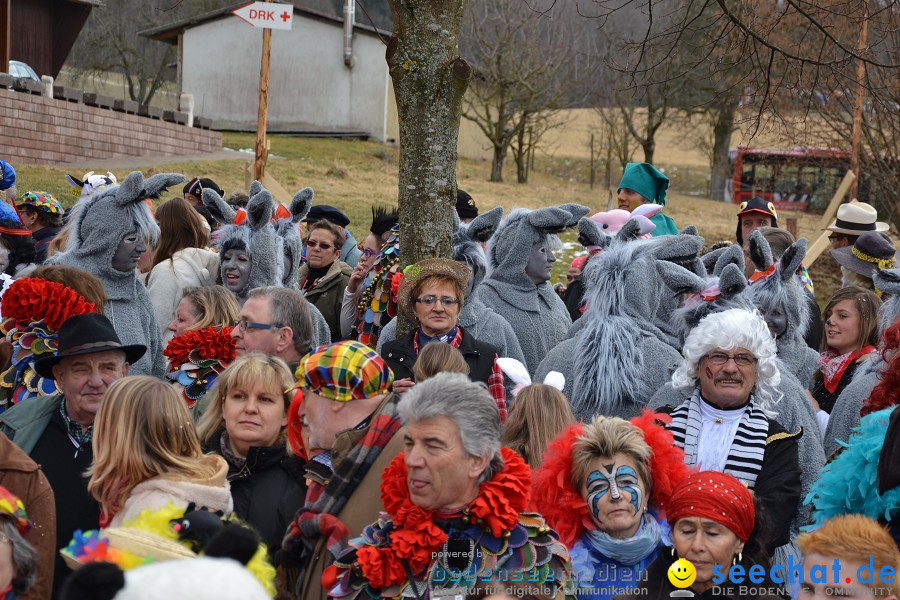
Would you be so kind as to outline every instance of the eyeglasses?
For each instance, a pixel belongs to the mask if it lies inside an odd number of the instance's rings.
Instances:
[[[362,256],[363,259],[373,256],[374,256],[379,253],[378,252],[366,247],[360,246],[357,247],[361,250]]]
[[[420,303],[426,306],[432,306],[439,302],[445,307],[451,307],[459,304],[459,299],[452,297],[439,297],[432,295],[421,297],[415,300],[416,303]]]
[[[330,244],[322,242],[317,242],[314,240],[308,240],[307,243],[307,247],[314,248],[318,247],[325,251],[332,249],[334,246]]]
[[[724,366],[729,360],[733,360],[738,367],[749,367],[757,362],[757,358],[749,354],[744,354],[744,353],[735,355],[719,352],[713,352],[706,355],[707,362],[717,366]]]
[[[279,329],[283,327],[283,325],[277,324],[270,324],[254,322],[243,319],[233,321],[233,327],[239,328],[241,331],[254,330],[260,330]]]

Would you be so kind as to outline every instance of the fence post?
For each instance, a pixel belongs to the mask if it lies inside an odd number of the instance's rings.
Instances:
[[[43,87],[42,96],[48,98],[53,98],[53,94],[54,78],[50,76],[44,75],[41,78],[42,85]]]
[[[187,113],[187,127],[193,127],[194,121],[194,98],[192,94],[182,93],[179,99],[179,111]]]

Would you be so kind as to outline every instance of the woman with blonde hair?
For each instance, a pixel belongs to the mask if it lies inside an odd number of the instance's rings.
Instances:
[[[448,344],[428,344],[420,351],[413,369],[414,381],[420,382],[442,372],[454,372],[469,375],[469,368],[461,351]]]
[[[534,383],[522,388],[515,397],[515,401],[503,433],[502,441],[503,445],[518,452],[533,469],[538,469],[543,461],[543,455],[551,441],[561,432],[575,422],[568,400],[561,391],[550,385],[539,383]]]
[[[160,238],[153,257],[152,269],[147,281],[147,285],[164,341],[168,341],[173,335],[166,327],[175,317],[178,302],[186,287],[201,287],[214,285],[219,266],[219,255],[207,249],[210,241],[209,230],[199,213],[183,199],[173,198],[159,206],[155,214],[160,227]]]
[[[174,317],[166,328],[176,337],[188,332],[209,327],[223,328],[231,326],[239,317],[240,305],[235,295],[223,286],[217,285],[205,287],[191,287],[185,288],[174,313]]]
[[[287,450],[287,421],[295,380],[287,364],[279,358],[253,353],[238,358],[219,376],[211,391],[211,402],[197,425],[200,441],[206,449],[223,457],[228,465],[228,474],[235,513],[258,531],[272,554],[279,548],[287,526],[303,504],[306,494],[305,461]]]
[[[96,417],[92,441],[94,461],[89,471],[88,491],[101,503],[103,526],[125,526],[146,510],[158,510],[172,503],[181,509],[192,503],[210,510],[231,513],[233,505],[226,476],[228,469],[226,462],[220,456],[204,454],[187,409],[176,391],[171,385],[148,375],[122,378],[109,387]]]

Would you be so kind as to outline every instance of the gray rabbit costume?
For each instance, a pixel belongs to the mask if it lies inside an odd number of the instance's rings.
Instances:
[[[136,270],[122,271],[113,268],[113,258],[123,239],[130,234],[136,233],[141,238],[155,244],[159,236],[159,228],[145,200],[155,198],[168,187],[182,182],[185,178],[179,174],[157,174],[145,180],[142,174],[136,171],[131,173],[121,184],[109,186],[78,202],[70,217],[71,231],[65,251],[49,259],[47,263],[73,266],[84,269],[98,277],[103,283],[108,298],[103,311],[114,327],[123,345],[140,344],[147,346],[147,353],[129,368],[132,375],[151,375],[162,378],[166,371],[159,326],[149,293]]]
[[[787,323],[785,331],[776,338],[778,357],[803,385],[808,385],[817,367],[818,353],[807,345],[804,338],[809,320],[809,311],[805,293],[794,275],[801,264],[806,252],[807,241],[804,237],[793,243],[776,263],[768,242],[761,232],[754,230],[749,237],[749,255],[758,273],[752,277],[752,282],[745,294],[764,315],[772,309],[781,310],[786,317]]]
[[[888,367],[880,353],[875,353],[860,365],[850,382],[837,399],[831,413],[824,436],[824,444],[826,456],[831,456],[840,446],[838,441],[848,441],[852,430],[860,423],[860,410],[865,400],[880,381],[880,374]],[[890,269],[876,272],[873,277],[874,286],[886,295],[886,299],[879,310],[879,325],[882,332],[900,318],[900,269]]]
[[[524,356],[513,328],[504,318],[485,305],[479,298],[477,292],[486,275],[487,269],[487,258],[480,244],[487,241],[495,232],[502,218],[503,208],[497,207],[476,217],[470,224],[461,223],[455,212],[453,238],[454,244],[453,259],[468,265],[472,272],[464,306],[459,316],[459,325],[476,339],[490,344],[498,348],[498,356],[513,358],[524,363]],[[397,320],[395,318],[383,328],[379,337],[377,349],[380,353],[383,343],[396,339]]]
[[[575,335],[550,351],[535,373],[535,379],[542,380],[550,370],[561,372],[567,381],[564,392],[570,400],[575,418],[587,421],[596,414],[628,418],[638,415],[655,391],[665,383],[681,359],[680,355],[666,340],[666,335],[653,324],[660,300],[660,287],[654,266],[657,261],[696,255],[702,246],[702,238],[689,235],[637,240],[640,231],[636,221],[629,221],[614,239],[592,244],[606,248],[589,260],[584,271],[587,307],[581,321],[586,322]],[[579,224],[582,240],[593,222],[583,218]]]
[[[536,210],[516,209],[501,222],[488,247],[488,260],[491,271],[475,294],[482,303],[512,324],[522,350],[528,372],[533,373],[547,353],[566,338],[572,323],[566,306],[548,281],[537,286],[525,273],[530,253],[535,244],[545,241],[549,236],[575,226],[580,218],[589,212],[589,208],[576,204],[564,204],[558,207],[548,207]]]

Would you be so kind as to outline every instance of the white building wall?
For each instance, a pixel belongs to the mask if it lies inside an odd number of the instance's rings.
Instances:
[[[354,37],[355,66],[351,69],[344,65],[342,50],[342,29],[339,23],[321,22],[295,12],[292,31],[273,30],[270,67],[268,131],[364,131],[379,141],[387,136],[388,69],[384,58],[384,45],[377,37],[357,32]],[[187,29],[184,33],[183,92],[193,94],[195,99],[195,114],[213,119],[213,128],[255,131],[258,111],[258,94],[263,30],[252,27],[236,17],[227,17]]]

